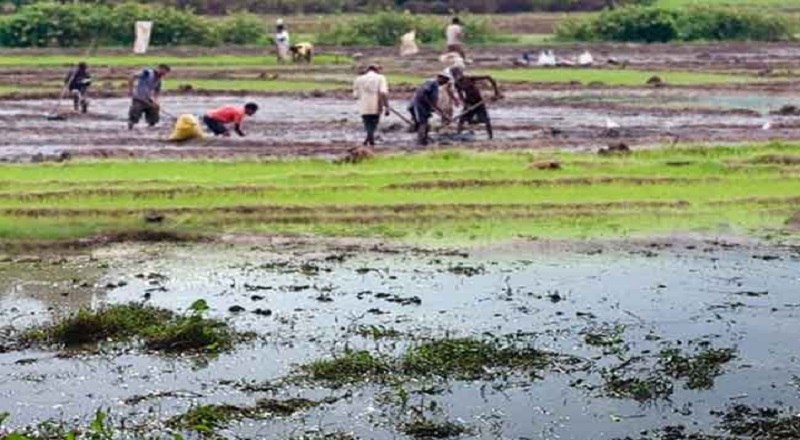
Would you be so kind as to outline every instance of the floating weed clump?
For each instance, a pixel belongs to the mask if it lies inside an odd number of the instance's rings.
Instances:
[[[345,384],[380,378],[392,372],[392,365],[386,360],[365,351],[355,351],[349,350],[332,359],[314,361],[299,368],[309,379],[324,382],[332,386],[340,386]]]
[[[467,428],[460,424],[448,421],[439,422],[425,418],[419,418],[411,422],[405,423],[401,428],[402,432],[411,437],[417,439],[440,439],[456,437],[460,436],[469,432]]]
[[[730,348],[720,349],[706,349],[692,356],[685,355],[680,349],[673,349],[661,350],[659,363],[667,375],[676,379],[686,379],[686,388],[693,390],[707,390],[714,387],[715,379],[722,374],[724,365],[736,358],[736,351]]]
[[[165,352],[187,352],[212,353],[231,349],[236,342],[244,339],[251,335],[237,332],[225,322],[204,317],[205,313],[209,308],[203,299],[192,304],[187,315],[177,315],[169,310],[138,304],[110,305],[97,310],[83,309],[68,317],[49,325],[29,330],[22,334],[21,339],[24,344],[43,344],[73,347],[106,341],[116,342],[141,341],[147,349]]]
[[[269,416],[286,417],[315,407],[325,403],[331,403],[336,400],[314,401],[301,398],[293,398],[288,400],[265,399],[259,400],[255,406],[213,405],[206,405],[194,407],[185,413],[174,417],[167,421],[168,426],[178,429],[194,431],[205,434],[210,434],[232,422],[244,419],[261,419]]]
[[[60,344],[70,347],[110,340],[122,341],[138,336],[145,329],[167,325],[175,317],[171,311],[141,304],[127,304],[106,306],[97,310],[81,309],[72,315],[50,325],[29,330],[23,333],[21,339],[28,343]]]
[[[667,398],[672,395],[674,388],[672,383],[667,379],[659,375],[654,375],[643,377],[625,377],[615,374],[604,375],[605,389],[608,396],[614,398],[627,398],[635,400],[639,402],[646,402],[652,400]]]
[[[553,359],[550,353],[545,352],[526,347],[501,347],[498,343],[466,338],[460,339],[449,339],[429,342],[413,348],[407,352],[403,360],[403,371],[412,375],[435,375],[469,380],[493,377],[498,370],[515,370],[538,371],[551,365]]]

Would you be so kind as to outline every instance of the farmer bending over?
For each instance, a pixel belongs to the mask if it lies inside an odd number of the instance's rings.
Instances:
[[[87,95],[88,89],[91,83],[91,76],[88,70],[88,65],[84,62],[80,62],[77,66],[69,71],[65,79],[65,85],[73,99],[75,112],[79,110],[83,113],[86,113],[88,109],[88,97]]]
[[[450,122],[438,106],[440,87],[449,83],[450,79],[445,75],[440,73],[435,79],[428,80],[416,91],[408,108],[414,122],[417,135],[417,145],[424,146],[428,144],[429,124],[430,119],[434,110],[438,112],[442,117],[445,124]]]
[[[257,104],[251,102],[242,107],[230,105],[221,107],[217,109],[209,111],[203,118],[203,122],[214,135],[228,137],[230,136],[230,131],[225,125],[234,124],[234,130],[240,137],[246,136],[241,127],[245,116],[251,116],[255,114],[259,108]]]
[[[302,61],[310,64],[313,59],[314,48],[312,44],[307,42],[303,42],[298,44],[291,46],[290,51],[292,54],[292,59],[294,63],[298,63]]]
[[[493,87],[495,93],[493,100],[501,99],[503,96],[499,90],[497,83],[491,76],[466,76],[461,68],[451,68],[451,72],[454,78],[455,87],[464,105],[464,111],[459,118],[458,129],[458,133],[462,132],[464,124],[484,123],[486,128],[489,139],[493,139],[493,132],[491,122],[486,105],[481,93],[479,86],[480,82],[489,82]]]
[[[383,68],[375,63],[367,67],[366,73],[356,78],[353,88],[354,96],[358,101],[359,110],[362,116],[363,124],[367,134],[363,146],[375,146],[375,133],[379,123],[381,114],[384,110],[388,114],[389,110],[388,103],[388,83],[384,75],[381,74]]]
[[[158,99],[162,86],[162,79],[172,70],[167,64],[160,64],[157,69],[145,69],[141,72],[132,76],[129,80],[128,86],[129,90],[129,95],[132,99],[129,114],[128,129],[132,130],[134,126],[141,120],[143,114],[146,121],[151,128],[159,122],[160,116],[160,106]]]

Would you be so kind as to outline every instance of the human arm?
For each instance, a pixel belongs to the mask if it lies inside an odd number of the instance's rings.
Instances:
[[[446,88],[446,92],[452,101],[455,106],[461,106],[461,102],[464,98],[460,96],[460,93],[454,91],[455,87],[449,84]]]
[[[241,122],[237,122],[234,126],[234,130],[240,137],[244,137],[247,135],[243,132],[242,128],[242,124]],[[228,135],[229,137],[229,132]]]
[[[133,92],[134,82],[138,80],[141,76],[141,74],[135,74],[131,76],[130,75],[128,82],[128,95],[133,98]]]
[[[382,111],[386,116],[389,116],[389,94],[388,83],[384,77],[381,82],[379,92],[379,115]]]
[[[489,82],[492,86],[494,90],[495,98],[499,99],[503,98],[503,96],[499,89],[497,82],[490,76],[475,76],[470,78],[477,82]]]

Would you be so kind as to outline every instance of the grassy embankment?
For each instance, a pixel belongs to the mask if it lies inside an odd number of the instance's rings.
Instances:
[[[86,58],[98,76],[98,86],[108,81],[122,90],[127,68],[168,63],[176,68],[164,84],[169,91],[190,84],[195,90],[275,92],[350,89],[353,75],[349,58],[322,54],[315,63],[323,69],[309,72],[306,66],[287,65],[278,66],[273,57],[264,55],[230,55],[186,57],[172,55],[139,57],[131,55],[99,55]],[[492,75],[500,81],[520,83],[562,83],[576,81],[584,83],[599,82],[606,84],[635,86],[644,85],[648,78],[657,75],[669,83],[679,85],[732,83],[762,81],[762,79],[746,75],[722,74],[684,71],[657,71],[594,69],[490,69],[482,72]],[[59,79],[68,65],[77,58],[57,55],[16,55],[0,57],[0,95],[8,95],[17,92],[54,92],[60,89]],[[419,84],[425,76],[388,65],[387,74],[393,84]],[[34,69],[42,72],[22,85],[18,83],[19,77],[16,72],[20,69]],[[208,75],[215,69],[225,71],[222,78],[212,78]],[[108,77],[109,68],[115,73]],[[262,75],[262,70],[273,73]],[[3,74],[3,70],[14,73]],[[432,67],[430,74],[436,73]]]
[[[689,231],[749,233],[782,228],[800,199],[800,144],[747,147],[643,151],[624,157],[603,158],[585,153],[504,153],[442,152],[381,157],[358,165],[338,165],[320,160],[292,160],[269,162],[78,162],[62,164],[3,165],[0,189],[0,238],[5,241],[40,239],[68,239],[109,232],[150,230],[195,233],[306,233],[341,236],[369,236],[399,238],[416,242],[486,242],[522,236],[555,237],[609,237]],[[531,159],[561,161],[562,170],[530,170],[527,166]],[[146,224],[142,216],[153,211],[166,217],[162,224]]]

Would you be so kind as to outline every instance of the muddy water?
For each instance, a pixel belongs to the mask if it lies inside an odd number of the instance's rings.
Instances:
[[[131,132],[126,129],[127,99],[96,99],[90,115],[70,115],[66,121],[49,121],[44,117],[53,111],[55,100],[5,102],[0,114],[0,124],[9,135],[0,140],[0,160],[24,160],[37,153],[53,155],[66,151],[75,154],[179,155],[184,154],[329,154],[332,147],[340,149],[359,144],[363,135],[359,117],[351,100],[330,98],[256,97],[171,97],[164,97],[163,107],[173,116],[185,113],[200,115],[207,109],[228,103],[254,100],[261,104],[261,112],[246,123],[247,139],[208,139],[184,145],[174,145],[164,141],[170,132],[173,119],[167,114],[161,126],[152,129],[140,125]],[[727,91],[716,93],[682,89],[658,91],[637,89],[621,91],[546,91],[514,92],[509,99],[491,105],[498,148],[511,141],[525,147],[550,146],[586,149],[604,146],[611,141],[605,134],[609,119],[621,127],[618,134],[626,143],[640,145],[660,144],[676,137],[686,142],[722,142],[800,138],[800,128],[794,127],[796,118],[767,115],[767,111],[798,100],[791,94],[759,95]],[[379,136],[383,149],[412,147],[414,136],[406,132],[404,123],[394,115],[383,121]],[[480,145],[486,145],[486,136],[481,126],[475,126],[473,139]],[[394,104],[402,111],[404,100],[399,97]],[[771,130],[759,130],[768,121],[774,126]],[[753,113],[726,111],[732,109],[747,109]],[[562,135],[551,137],[552,128],[559,130]]]
[[[570,386],[578,378],[591,385],[602,384],[597,373],[547,373],[541,381],[457,382],[439,384],[445,391],[427,399],[436,401],[446,417],[473,426],[477,438],[605,439],[667,424],[696,425],[707,430],[714,426],[709,411],[734,403],[787,406],[800,404],[793,374],[798,374],[800,283],[798,255],[787,250],[732,247],[698,243],[665,248],[634,246],[620,250],[542,253],[540,249],[484,253],[470,258],[411,252],[395,254],[368,252],[354,254],[324,249],[247,248],[227,245],[199,245],[151,247],[120,246],[95,251],[93,256],[71,256],[67,260],[3,262],[0,324],[19,327],[46,320],[51,314],[105,302],[143,301],[147,292],[152,304],[180,311],[197,299],[207,299],[217,317],[230,320],[237,328],[258,332],[260,339],[213,359],[163,357],[134,351],[62,358],[51,352],[15,352],[0,354],[0,410],[12,413],[12,425],[24,425],[48,418],[68,420],[89,418],[99,406],[131,421],[160,421],[200,403],[252,404],[257,397],[342,397],[346,390],[284,388],[274,394],[241,392],[228,381],[267,382],[289,374],[295,364],[326,357],[347,347],[394,353],[415,339],[429,337],[534,334],[535,346],[611,365],[615,360],[585,343],[581,332],[625,324],[623,339],[633,353],[656,351],[667,346],[689,347],[689,341],[703,340],[718,348],[737,348],[738,355],[710,391],[687,391],[677,381],[672,399],[642,404],[629,400],[603,397],[601,390]],[[397,410],[386,406],[377,396],[388,391],[377,386],[352,387],[347,398],[288,420],[247,421],[230,427],[230,432],[249,437],[276,437],[319,427],[352,431],[363,438],[396,438]],[[378,343],[358,336],[352,331],[361,325],[385,326],[411,336]],[[402,305],[381,299],[378,293],[419,298],[420,304]],[[166,392],[172,395],[125,404],[126,399]],[[478,269],[473,277],[450,272],[454,266]],[[304,261],[320,268],[318,274],[302,273],[298,268]],[[266,318],[252,313],[257,308],[273,311]],[[234,315],[227,310],[237,304],[247,311]]]

